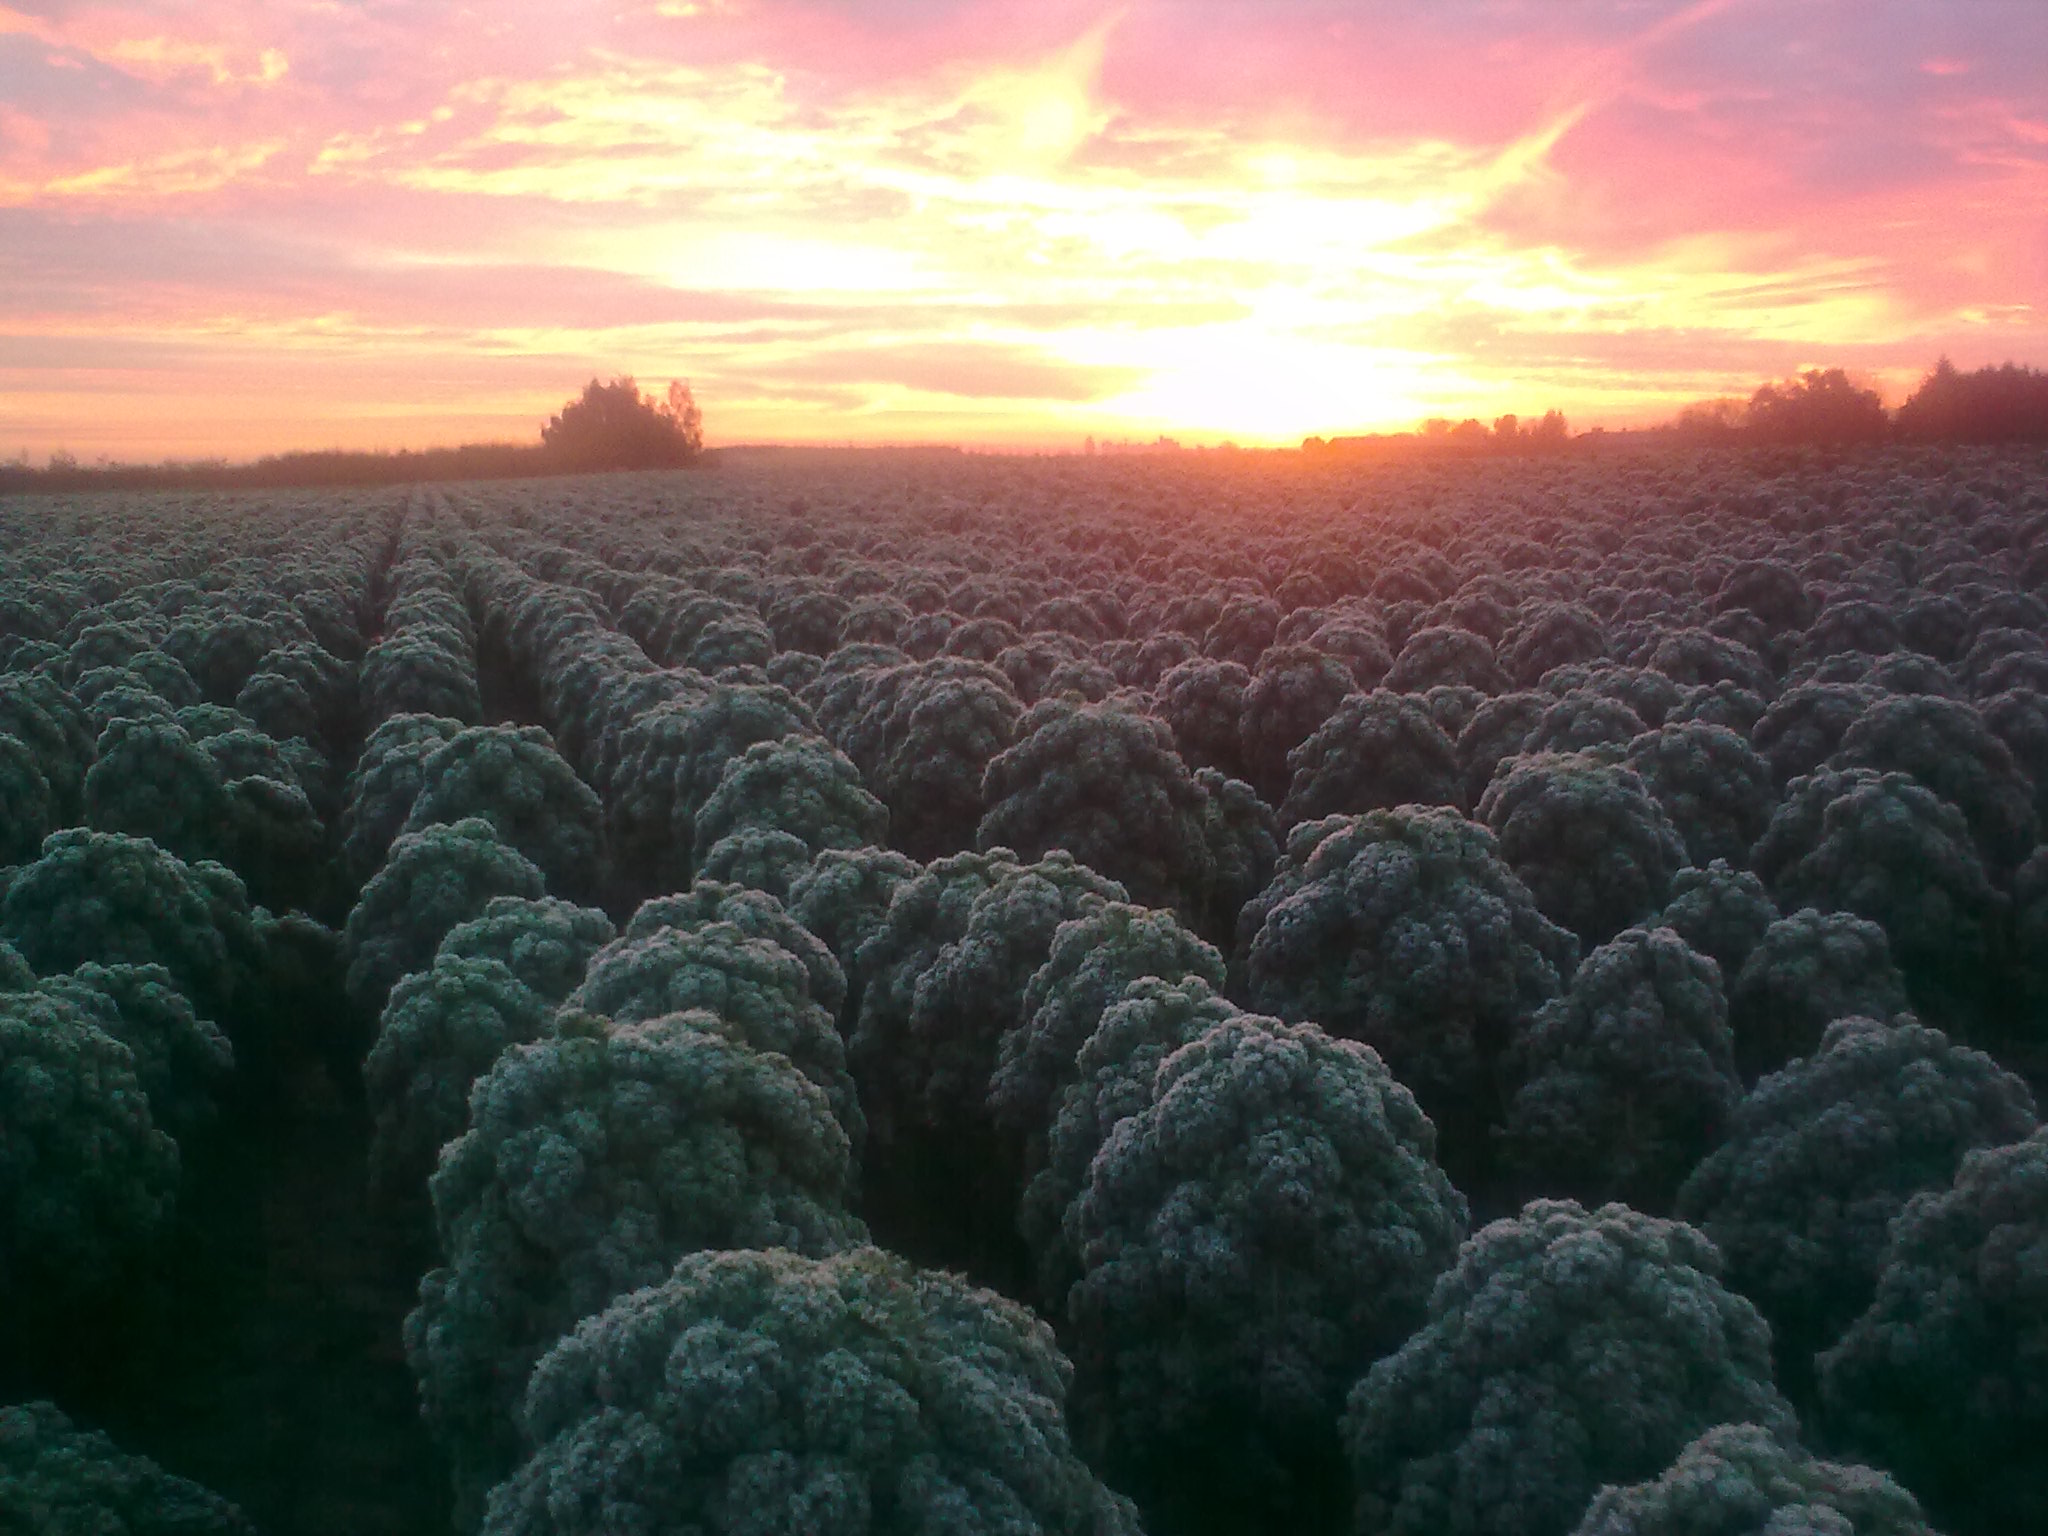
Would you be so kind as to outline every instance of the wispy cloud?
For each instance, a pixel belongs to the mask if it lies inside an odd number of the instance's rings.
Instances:
[[[693,378],[716,439],[958,436],[1017,443],[1150,430],[1280,441],[1452,412],[1563,408],[1579,419],[1633,420],[1800,365],[1842,360],[1894,382],[1947,349],[1961,361],[2047,360],[2048,10],[2027,5],[1770,7],[1753,0],[1570,6],[1475,0],[1401,11],[1330,1],[1132,0],[1121,7],[1025,0],[727,0],[394,5],[323,0],[159,6],[0,5],[0,451],[113,439],[134,453],[253,450],[286,442],[439,440],[487,429],[522,436],[589,373]]]

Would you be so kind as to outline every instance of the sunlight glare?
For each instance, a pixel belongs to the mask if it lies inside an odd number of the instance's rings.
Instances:
[[[1406,420],[1423,414],[1426,403],[1418,372],[1428,359],[1394,349],[1332,344],[1268,327],[1261,318],[1218,325],[1154,331],[1131,337],[1101,337],[1098,345],[1068,351],[1078,361],[1145,368],[1151,377],[1137,388],[1098,403],[1099,414],[1165,432],[1180,430],[1208,439],[1227,438],[1242,444],[1291,444],[1310,434],[1338,434],[1359,430],[1360,424]]]

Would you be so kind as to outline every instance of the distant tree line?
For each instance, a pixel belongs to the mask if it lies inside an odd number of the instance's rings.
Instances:
[[[2048,441],[2048,372],[2010,364],[1962,373],[1945,357],[1897,413],[1896,426],[1900,436],[1923,440],[1948,440],[1984,443]]]
[[[2048,373],[2011,363],[1963,373],[1945,356],[1896,413],[1887,412],[1877,391],[1856,385],[1841,368],[1807,370],[1796,378],[1762,385],[1745,401],[1726,399],[1698,403],[1682,410],[1670,430],[1697,439],[1836,446],[1893,441],[1992,444],[2048,441]]]
[[[672,381],[664,398],[642,393],[631,377],[617,377],[607,384],[594,378],[544,426],[538,444],[486,443],[419,450],[290,452],[236,465],[221,459],[154,464],[83,463],[59,451],[40,469],[22,459],[0,465],[0,492],[112,489],[255,489],[370,485],[682,467],[699,461],[704,452],[702,415],[687,384]],[[1688,405],[1663,432],[1693,441],[1839,447],[1883,442],[2048,443],[2048,372],[2010,362],[1965,373],[1944,356],[1897,412],[1887,412],[1877,391],[1856,384],[1842,368],[1809,369],[1793,379],[1763,384],[1747,400],[1719,399]],[[1431,418],[1415,433],[1304,439],[1302,449],[1313,454],[1399,456],[1416,450],[1524,454],[1560,451],[1573,442],[1565,417],[1555,409],[1529,421],[1509,413],[1494,420]]]
[[[1563,446],[1570,439],[1566,419],[1561,412],[1552,409],[1536,420],[1525,423],[1514,413],[1497,417],[1490,430],[1479,419],[1471,418],[1454,424],[1447,418],[1431,418],[1424,422],[1421,435],[1428,439],[1472,447],[1512,451],[1541,451]]]
[[[14,490],[59,492],[100,489],[255,489],[358,486],[428,481],[515,478],[555,474],[682,467],[698,461],[703,453],[702,415],[687,384],[672,381],[664,398],[642,394],[632,377],[620,377],[607,384],[594,378],[543,427],[538,444],[488,443],[392,452],[335,450],[290,452],[235,465],[223,459],[143,465],[112,463],[82,464],[70,453],[53,453],[45,468],[33,468],[24,460],[0,465],[0,495]]]
[[[1553,408],[1539,418],[1525,421],[1513,412],[1496,418],[1491,428],[1476,417],[1457,422],[1443,417],[1428,418],[1417,432],[1324,438],[1314,435],[1303,440],[1302,451],[1314,455],[1334,454],[1349,457],[1400,458],[1417,452],[1471,454],[1537,454],[1565,450],[1572,441],[1565,416]]]

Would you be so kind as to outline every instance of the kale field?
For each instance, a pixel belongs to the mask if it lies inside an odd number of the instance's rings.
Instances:
[[[318,491],[0,497],[0,1406],[0,1532],[8,1536],[859,1536],[1210,1536],[1897,1536],[2048,1531],[2048,845],[2048,455],[2038,450],[1593,448],[1542,456],[1409,459],[1221,452],[1022,458],[910,452],[727,452],[696,471]]]

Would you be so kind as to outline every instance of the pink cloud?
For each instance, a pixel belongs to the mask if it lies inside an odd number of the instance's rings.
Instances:
[[[718,390],[754,435],[943,423],[1002,436],[1110,430],[1207,355],[1413,372],[1391,401],[1470,389],[1629,415],[1696,383],[1774,374],[1820,353],[1895,371],[1933,358],[2048,360],[2040,207],[2048,206],[2048,7],[1772,6],[1451,0],[1424,9],[1311,0],[1255,7],[1223,0],[516,0],[480,9],[451,0],[36,4],[0,5],[0,335],[0,417],[45,435],[61,426],[60,374],[149,400],[137,452],[206,399],[247,402],[252,381],[288,368],[324,384],[282,401],[438,438],[528,408],[593,371],[692,372],[718,432]],[[500,402],[498,415],[447,411],[450,388]]]

